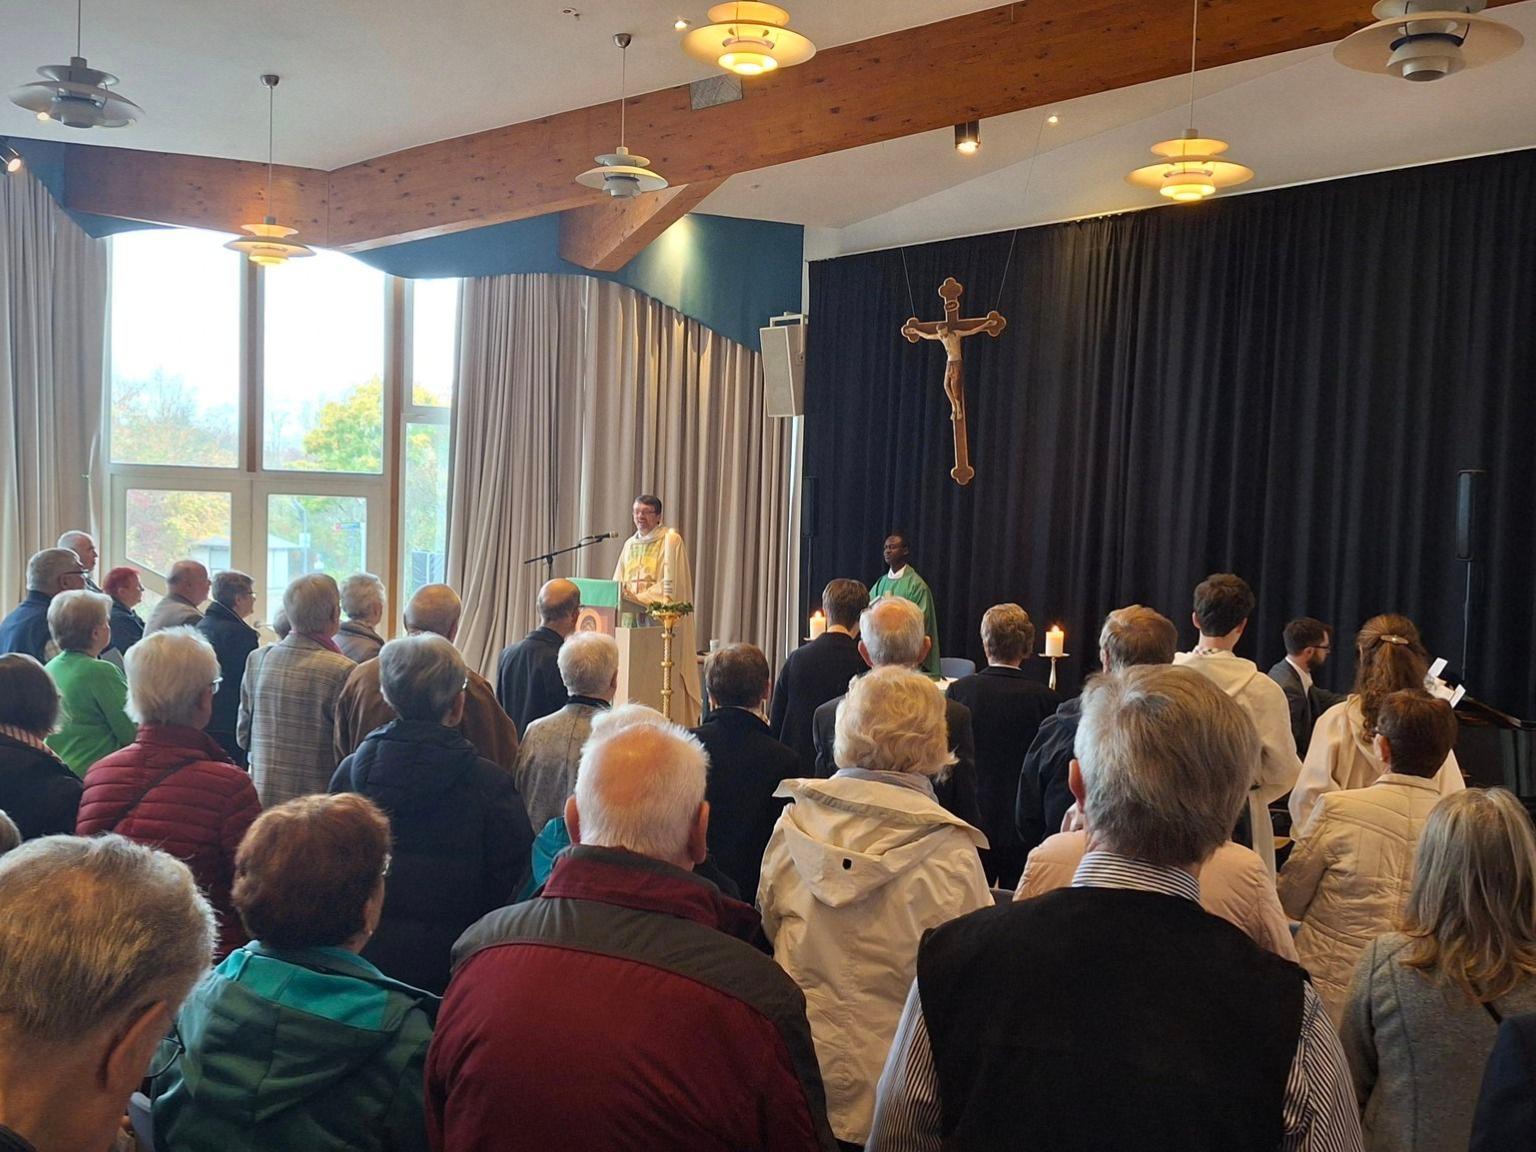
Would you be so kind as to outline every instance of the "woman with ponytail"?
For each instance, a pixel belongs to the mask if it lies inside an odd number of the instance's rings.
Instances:
[[[1302,771],[1289,799],[1293,836],[1303,833],[1320,797],[1327,792],[1362,788],[1373,784],[1386,768],[1375,752],[1376,724],[1382,701],[1392,692],[1410,690],[1425,693],[1429,656],[1412,621],[1402,615],[1384,614],[1373,617],[1364,624],[1356,636],[1357,663],[1354,691],[1342,702],[1325,711],[1317,720]],[[1442,795],[1463,790],[1465,785],[1453,751],[1433,779]]]

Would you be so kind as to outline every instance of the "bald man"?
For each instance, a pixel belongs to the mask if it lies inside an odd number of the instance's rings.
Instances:
[[[371,659],[355,666],[341,692],[335,716],[334,753],[338,763],[354,752],[368,734],[398,718],[382,695],[378,658]],[[511,773],[517,758],[519,739],[516,727],[499,705],[490,682],[474,670],[468,668],[464,712],[456,730],[475,746],[479,755]],[[463,610],[459,594],[445,584],[431,584],[418,589],[405,608],[404,619],[408,635],[434,634],[454,642]]]
[[[211,581],[206,567],[197,561],[184,559],[175,562],[166,578],[167,594],[155,607],[145,627],[145,636],[167,628],[182,626],[196,626],[204,616],[200,606],[208,600],[211,589]]]
[[[540,626],[502,652],[499,662],[497,695],[503,708],[516,724],[519,732],[526,732],[529,724],[560,710],[566,703],[567,695],[557,664],[558,652],[565,639],[574,632],[581,605],[579,587],[568,579],[554,579],[544,584],[537,597]]]

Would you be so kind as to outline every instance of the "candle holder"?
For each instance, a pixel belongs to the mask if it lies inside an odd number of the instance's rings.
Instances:
[[[1053,655],[1047,652],[1041,652],[1040,656],[1050,660],[1051,666],[1048,682],[1048,687],[1054,692],[1057,688],[1057,662],[1061,659],[1067,658],[1070,654],[1063,652],[1057,655]]]
[[[660,693],[662,714],[670,720],[673,691],[673,645],[677,621],[693,611],[692,605],[685,602],[659,602],[650,607],[649,614],[660,622],[662,630],[662,652],[661,667],[663,679]]]

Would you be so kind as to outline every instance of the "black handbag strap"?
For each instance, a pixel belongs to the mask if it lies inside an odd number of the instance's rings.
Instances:
[[[1504,1019],[1502,1015],[1492,1002],[1483,1002],[1483,1007],[1490,1017],[1492,1018],[1496,1025],[1500,1025]]]
[[[193,756],[162,772],[145,785],[117,817],[108,831],[115,832],[141,804],[153,790],[177,773],[199,760],[200,756]]]

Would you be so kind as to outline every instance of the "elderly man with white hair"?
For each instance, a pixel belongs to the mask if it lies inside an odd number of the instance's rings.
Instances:
[[[192,628],[176,628],[152,634],[132,647],[126,657],[128,714],[139,724],[134,742],[98,761],[87,773],[76,826],[78,835],[115,833],[171,853],[188,864],[219,919],[219,959],[248,939],[231,900],[238,844],[262,809],[248,774],[234,765],[219,743],[205,731],[221,688],[219,662],[210,644]]]
[[[1012,1147],[1022,1132],[1038,1147],[1192,1152],[1359,1151],[1362,1140],[1353,1088],[1338,1037],[1301,967],[1262,949],[1234,925],[1201,910],[1201,867],[1224,844],[1247,798],[1260,743],[1247,714],[1204,676],[1190,669],[1141,665],[1093,680],[1086,691],[1069,782],[1086,818],[1090,841],[1071,888],[973,913],[929,933],[918,952],[916,979],[879,1086],[869,1151]]]
[[[381,689],[380,667],[375,658],[357,665],[349,675],[338,702],[333,735],[333,752],[338,763],[357,749],[368,735],[397,718]],[[465,706],[455,729],[474,745],[480,755],[512,773],[519,750],[518,729],[501,707],[490,682],[473,669],[466,669]],[[417,590],[405,607],[404,621],[408,635],[436,634],[453,643],[463,613],[459,594],[446,584],[428,584]]]
[[[438,1017],[427,1069],[428,1136],[437,1152],[460,1152],[502,1145],[511,1131],[528,1147],[783,1150],[836,1149],[825,1115],[822,1085],[801,993],[784,971],[748,943],[758,925],[756,914],[692,872],[705,857],[709,808],[705,801],[707,758],[695,738],[646,709],[628,705],[604,716],[583,751],[575,793],[567,802],[565,819],[578,843],[560,856],[540,896],[485,916],[454,947],[455,975]]]
[[[58,650],[51,640],[47,616],[50,602],[60,592],[84,589],[86,572],[77,555],[68,548],[49,548],[33,554],[28,561],[26,576],[28,595],[0,623],[0,653],[24,653],[45,664]]]
[[[926,633],[922,609],[907,599],[888,595],[872,602],[860,617],[858,650],[870,667],[894,666],[921,669],[932,642]],[[981,827],[971,710],[958,701],[946,699],[946,724],[949,746],[957,761],[948,775],[934,786],[937,799],[944,808],[973,826]],[[817,777],[831,777],[839,767],[834,754],[836,715],[843,698],[839,696],[815,709],[813,724]]]
[[[556,713],[534,721],[525,732],[519,749],[514,774],[534,829],[539,830],[564,813],[566,799],[573,793],[581,751],[591,730],[594,717],[610,708],[618,685],[618,646],[612,637],[599,633],[579,633],[568,638],[558,650],[558,665],[568,702]]]
[[[92,575],[99,561],[99,554],[95,540],[89,533],[81,530],[67,530],[58,538],[57,547],[69,549],[75,553],[85,570],[84,581],[86,590],[97,592],[104,591],[96,583]]]
[[[0,858],[0,1148],[22,1152],[94,1152],[111,1146],[129,1098],[146,1075],[168,1067],[173,1050],[162,1045],[181,1002],[208,967],[213,945],[213,918],[188,869],[172,857],[119,838],[46,837],[29,842]]]
[[[340,589],[342,611],[346,617],[334,638],[343,653],[358,664],[376,657],[386,641],[377,630],[383,619],[386,607],[386,588],[378,576],[364,572],[351,575],[341,582]]]
[[[338,699],[354,666],[331,640],[339,625],[340,599],[336,581],[321,573],[296,578],[284,592],[283,607],[292,629],[280,643],[251,652],[241,690],[236,739],[248,753],[251,774],[264,808],[295,797],[326,791],[336,765],[332,744]]]
[[[207,568],[197,560],[183,559],[174,562],[166,578],[167,594],[154,608],[145,626],[145,635],[171,627],[196,626],[203,617],[201,606],[209,597],[212,586]]]
[[[389,816],[393,837],[392,861],[381,922],[362,955],[397,980],[440,994],[448,981],[451,949],[461,933],[484,914],[511,902],[529,868],[533,835],[523,803],[510,776],[457,731],[466,703],[467,668],[461,655],[447,639],[429,632],[387,642],[377,660],[383,694],[398,717],[367,736],[336,770],[329,791],[362,793]]]

